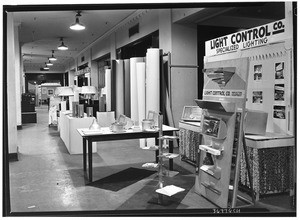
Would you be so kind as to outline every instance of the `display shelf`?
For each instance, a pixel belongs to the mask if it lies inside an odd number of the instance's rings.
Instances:
[[[141,166],[144,168],[158,168],[158,163],[146,163]]]
[[[217,167],[213,165],[203,165],[200,167],[200,171],[201,170],[206,173],[210,175],[219,180],[221,177],[221,168]]]
[[[222,151],[217,149],[212,148],[212,146],[204,145],[199,145],[199,149],[200,149],[213,155],[218,156],[222,154]]]
[[[168,159],[173,159],[179,156],[179,154],[171,153],[164,153],[160,155],[157,156],[160,157]]]
[[[159,147],[154,145],[152,146],[147,146],[140,148],[144,150],[148,150],[155,151],[159,149]]]
[[[221,191],[217,189],[212,185],[209,184],[205,182],[201,182],[201,186],[202,185],[207,189],[208,189],[218,195],[221,195]]]
[[[222,112],[233,113],[236,111],[236,104],[232,102],[228,102],[224,101],[220,102],[221,101],[210,101],[195,99],[195,101],[200,108],[205,109]]]

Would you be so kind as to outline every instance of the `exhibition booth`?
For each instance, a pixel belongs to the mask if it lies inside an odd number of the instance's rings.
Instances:
[[[49,198],[53,195],[47,191],[50,187],[61,190],[57,194],[62,203],[72,211],[98,211],[100,204],[102,209],[100,215],[108,211],[116,211],[126,215],[134,215],[135,211],[154,210],[158,216],[163,209],[163,215],[176,215],[185,210],[184,214],[198,215],[202,211],[209,215],[231,210],[242,214],[271,213],[275,208],[261,205],[262,198],[287,195],[293,209],[296,201],[295,84],[295,54],[292,16],[255,27],[242,30],[205,41],[205,56],[201,58],[204,66],[196,65],[197,48],[190,46],[197,42],[197,33],[192,34],[174,22],[169,26],[164,21],[165,11],[146,10],[136,16],[142,23],[155,16],[159,27],[160,45],[154,45],[158,32],[147,29],[143,35],[150,36],[153,47],[146,46],[141,49],[145,56],[124,53],[141,39],[131,40],[130,47],[120,39],[128,22],[117,28],[110,38],[101,37],[103,42],[94,42],[91,47],[85,49],[64,74],[63,83],[44,83],[37,87],[35,96],[24,93],[22,97],[22,116],[23,128],[19,132],[20,142],[25,139],[26,130],[36,126],[34,131],[48,132],[48,146],[42,146],[40,152],[34,152],[36,158],[44,153],[44,148],[52,147],[46,161],[41,160],[38,167],[47,164],[45,172],[52,178],[46,188]],[[12,199],[16,198],[20,189],[27,193],[31,190],[19,185],[16,173],[12,173],[13,184]],[[47,129],[40,126],[36,112],[47,113]],[[41,212],[36,201],[25,212]],[[164,43],[171,29],[174,34],[171,46]],[[174,12],[174,19],[178,17],[187,15]],[[21,160],[29,156],[21,150]],[[59,208],[47,204],[54,212]],[[31,176],[40,169],[34,167]],[[43,108],[43,102],[47,102],[47,109]],[[13,172],[17,165],[11,164]],[[55,158],[53,154],[59,154],[59,159]],[[63,171],[56,168],[58,163]],[[49,174],[53,169],[58,172]],[[107,52],[113,50],[112,55]]]

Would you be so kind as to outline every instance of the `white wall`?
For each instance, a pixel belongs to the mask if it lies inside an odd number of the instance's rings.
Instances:
[[[15,66],[15,53],[14,34],[14,30],[13,13],[7,13],[7,36],[12,36],[7,38],[7,48],[9,48],[7,51],[7,94],[8,92],[7,99],[8,110],[4,109],[4,111],[7,111],[8,117],[8,147],[9,153],[17,153],[17,130],[16,107],[16,97],[15,99],[16,94],[15,71],[16,71]]]
[[[197,81],[198,70],[195,68],[171,68],[171,84],[172,92],[171,97],[173,114],[175,125],[177,127],[182,114],[183,107],[191,105],[192,106],[196,105],[194,99],[196,99],[198,95],[198,79]],[[172,29],[172,44],[171,59],[172,65],[192,65],[196,66],[198,64],[197,57],[197,29],[196,24],[194,27],[190,26],[186,26],[177,24],[173,24]]]

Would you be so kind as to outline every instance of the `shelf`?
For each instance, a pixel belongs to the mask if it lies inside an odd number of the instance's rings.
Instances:
[[[179,137],[177,136],[170,136],[164,135],[166,136],[162,136],[157,139],[162,140],[172,140],[179,139]]]
[[[146,150],[150,150],[155,151],[159,149],[159,147],[154,145],[153,146],[149,146],[149,147],[146,146],[140,149]]]
[[[156,163],[146,163],[141,166],[144,168],[158,168],[158,164]]]
[[[217,101],[207,101],[203,100],[195,99],[195,101],[200,108],[205,109],[217,111],[224,112],[233,113],[237,110],[236,109],[235,103],[231,102],[221,101],[223,102]]]
[[[217,156],[221,155],[221,152],[223,151],[215,149],[210,146],[206,145],[199,145],[199,149],[209,153],[213,155]]]
[[[221,191],[217,189],[213,186],[209,184],[201,182],[202,185],[206,188],[219,195],[221,195]]]
[[[210,175],[219,180],[221,177],[221,169],[218,167],[213,166],[215,165],[203,165],[200,167],[200,171],[201,170],[206,173]]]
[[[175,158],[179,156],[179,154],[171,153],[163,153],[162,155],[158,155],[158,157],[166,158],[167,159],[171,159]]]

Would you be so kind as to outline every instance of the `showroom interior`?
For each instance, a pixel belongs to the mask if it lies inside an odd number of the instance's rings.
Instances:
[[[297,46],[296,41],[296,2],[262,2],[111,4],[35,5],[3,5],[3,100],[3,216],[215,216],[233,215],[240,216],[296,216],[296,140],[295,82]]]

